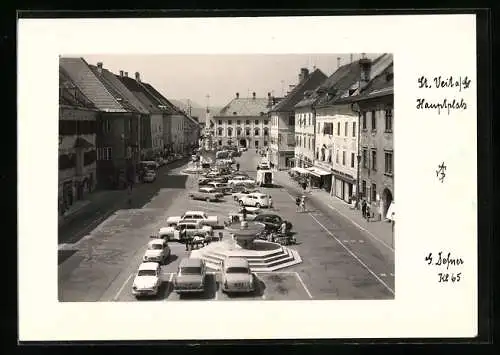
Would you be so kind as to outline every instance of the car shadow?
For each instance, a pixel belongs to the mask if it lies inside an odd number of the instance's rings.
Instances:
[[[179,294],[179,300],[205,300],[214,299],[218,288],[218,285],[216,279],[216,275],[212,274],[207,274],[205,280],[205,285],[203,293],[185,293]]]
[[[227,296],[232,299],[244,298],[248,298],[249,296],[254,297],[262,297],[264,294],[266,287],[265,283],[254,274],[252,274],[253,280],[255,287],[254,291],[249,293],[243,292],[242,293],[236,292],[235,293],[227,292],[226,293]]]
[[[136,296],[137,301],[155,301],[167,299],[171,293],[173,289],[173,284],[168,281],[163,281],[161,285],[159,287],[157,295],[153,296]]]
[[[168,258],[164,261],[163,265],[167,265],[175,261],[179,258],[177,255],[171,253]]]

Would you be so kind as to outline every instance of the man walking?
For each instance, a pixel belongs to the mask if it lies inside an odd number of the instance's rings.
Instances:
[[[301,198],[299,197],[297,197],[295,203],[296,201],[297,212],[301,212],[300,211]]]
[[[305,201],[305,195],[303,195],[300,202],[300,205],[302,212],[306,212]]]
[[[362,203],[362,214],[363,218],[366,218],[367,205],[366,200],[363,200]]]
[[[269,208],[272,209],[273,209],[273,202],[272,197],[270,194],[268,199],[269,201]]]
[[[237,171],[241,170],[240,169],[240,165],[241,164],[237,163],[236,166]]]
[[[242,211],[241,209],[242,217],[243,221],[246,221],[247,213],[247,211],[244,205]]]

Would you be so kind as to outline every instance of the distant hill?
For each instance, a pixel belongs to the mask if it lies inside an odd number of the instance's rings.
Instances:
[[[206,118],[206,108],[194,101],[187,99],[171,99],[170,102],[185,112],[189,114],[189,106],[191,110],[191,116],[199,117],[199,122],[205,122]],[[213,115],[219,112],[223,107],[209,107],[209,109],[212,114]]]

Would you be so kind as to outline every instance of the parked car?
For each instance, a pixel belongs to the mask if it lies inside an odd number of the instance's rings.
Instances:
[[[180,222],[175,226],[162,227],[159,231],[159,237],[168,240],[166,241],[173,240],[182,241],[184,236],[184,231],[186,231],[186,236],[188,237],[213,235],[213,228],[210,226],[201,224],[200,222],[194,221],[186,221],[184,222]]]
[[[247,221],[251,221],[255,219],[258,215],[262,213],[262,210],[258,208],[254,207],[245,207],[246,211],[247,211],[246,215],[246,219]],[[240,209],[236,212],[231,212],[229,213],[229,217],[230,221],[234,222],[243,220],[243,216],[242,209]]]
[[[274,214],[270,214],[264,213],[265,214],[260,214],[253,219],[255,220],[253,221],[262,223],[266,226],[266,230],[271,231],[277,231],[281,226],[284,220],[278,215]],[[291,230],[292,226],[291,222],[287,222],[287,230]]]
[[[261,207],[269,207],[269,196],[265,194],[258,192],[252,192],[254,193],[247,194],[242,196],[238,201],[241,206],[252,206],[260,208]]]
[[[273,172],[270,170],[264,170],[262,169],[257,171],[256,181],[258,186],[272,186],[273,184]]]
[[[201,211],[187,211],[181,216],[176,216],[168,217],[166,222],[168,226],[174,226],[181,222],[186,222],[190,221],[199,222],[203,225],[207,225],[213,227],[218,225],[218,216],[208,216],[205,212]]]
[[[241,200],[243,196],[253,193],[257,192],[261,192],[255,189],[247,188],[246,186],[242,185],[241,186],[242,188],[243,189],[238,192],[233,193],[232,196],[235,201],[237,201]]]
[[[151,170],[146,170],[143,176],[143,181],[151,183],[155,181],[157,176],[155,172]]]
[[[138,271],[135,276],[132,287],[132,293],[135,297],[146,296],[154,296],[158,294],[159,288],[161,284],[161,268],[159,263],[155,262],[146,262],[141,264],[140,265]]]
[[[211,187],[201,187],[197,190],[199,191],[194,191],[189,193],[189,197],[193,199],[194,200],[204,200],[208,202],[214,201],[218,201],[224,197],[224,193],[218,192],[215,188]]]
[[[247,184],[255,184],[256,182],[255,180],[243,175],[237,175],[228,180],[228,185]]]
[[[198,186],[205,186],[210,182],[214,180],[211,178],[201,177],[203,178],[199,178],[198,182]]]
[[[148,242],[148,247],[143,258],[143,262],[157,262],[161,264],[165,262],[169,258],[171,254],[171,250],[166,240],[159,238],[155,237],[155,238]]]
[[[216,191],[223,194],[229,194],[231,190],[231,187],[228,186],[228,184],[214,181],[210,181],[212,182],[207,183],[207,186],[212,188]]]
[[[205,288],[206,272],[206,267],[205,263],[202,259],[196,258],[185,258],[181,260],[181,261],[176,274],[173,280],[174,287],[174,291],[180,294],[184,293],[193,292],[204,292]]]
[[[222,283],[222,291],[226,293],[239,292],[251,292],[255,291],[254,277],[247,260],[243,258],[233,257],[229,257],[224,260],[222,267]]]

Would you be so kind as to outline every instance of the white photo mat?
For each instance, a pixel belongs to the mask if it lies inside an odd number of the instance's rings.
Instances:
[[[474,15],[406,15],[399,16],[300,17],[274,18],[122,19],[20,19],[18,27],[18,71],[19,273],[19,340],[37,340],[116,340],[352,338],[424,337],[474,337],[477,332],[477,207],[476,21]],[[395,299],[388,301],[305,301],[249,302],[59,303],[57,299],[57,235],[58,55],[135,54],[175,54],[358,53],[394,53],[394,145],[395,199],[397,203],[397,221],[395,229]],[[461,282],[439,283],[437,273],[447,271],[425,264],[425,256],[440,251],[462,258],[465,264],[451,272],[461,272]],[[469,76],[471,87],[461,92],[451,89],[421,91],[416,80],[423,75],[429,78],[440,75]],[[467,110],[440,114],[416,110],[416,99],[421,97],[432,101],[462,97],[467,103]],[[435,175],[441,161],[447,165],[445,182],[441,183]]]

